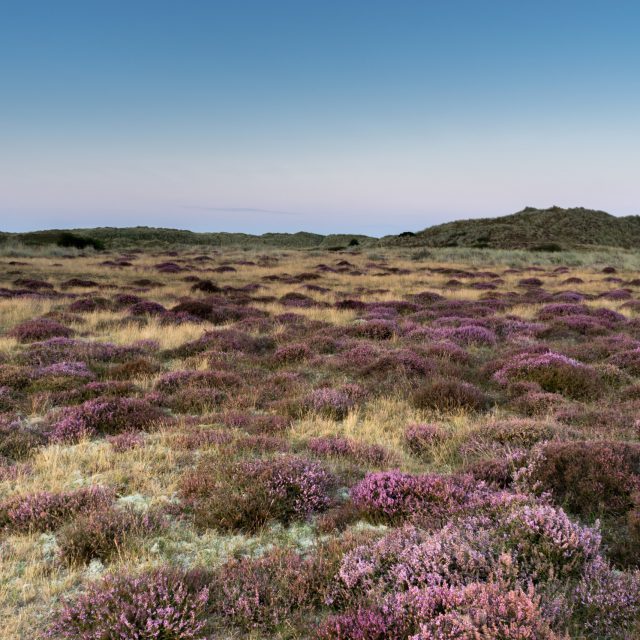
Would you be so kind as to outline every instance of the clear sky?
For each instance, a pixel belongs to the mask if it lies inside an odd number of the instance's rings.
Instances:
[[[621,215],[640,213],[640,3],[636,1],[506,0],[40,0],[0,0],[0,230],[21,230],[56,227],[152,225],[199,230],[357,232],[379,235],[419,229],[450,219],[511,213],[526,206],[583,205]]]

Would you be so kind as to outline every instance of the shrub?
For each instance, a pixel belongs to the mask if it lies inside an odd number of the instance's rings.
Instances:
[[[48,318],[40,318],[32,320],[28,320],[14,327],[8,334],[22,343],[41,341],[56,337],[62,337],[67,338],[74,334],[72,330],[56,321]]]
[[[138,432],[129,431],[120,433],[106,438],[115,453],[121,453],[142,446],[144,443],[144,438],[142,434]]]
[[[523,578],[537,582],[553,578],[564,580],[580,577],[586,565],[597,557],[600,550],[600,536],[599,531],[573,523],[563,510],[546,505],[524,506],[509,514],[504,523],[507,539],[507,546],[514,554]]]
[[[318,640],[401,640],[408,637],[410,626],[400,610],[394,606],[383,606],[362,607],[337,615],[332,615],[321,625],[317,636]]]
[[[397,522],[412,516],[420,516],[435,523],[444,520],[463,505],[470,496],[465,482],[455,478],[435,474],[413,475],[395,470],[371,473],[351,489],[351,497],[356,507],[360,508],[367,516],[375,521]]]
[[[257,630],[264,632],[274,631],[281,625],[291,626],[299,623],[310,614],[318,603],[318,592],[315,588],[313,560],[303,558],[295,552],[284,550],[276,550],[258,559],[245,558],[230,561],[221,567],[215,576],[221,590],[214,597],[214,605],[225,619],[234,627],[246,632]]]
[[[397,328],[395,323],[385,320],[368,320],[370,321],[361,322],[355,325],[352,329],[352,334],[357,337],[367,338],[373,340],[388,340],[392,338]]]
[[[361,398],[364,394],[363,390],[357,385],[346,385],[339,389],[323,388],[314,390],[307,398],[304,405],[310,410],[318,413],[324,416],[338,420],[343,419],[356,404],[357,400]]]
[[[126,575],[109,576],[98,582],[90,584],[86,592],[66,602],[64,607],[56,613],[48,633],[48,637],[63,640],[131,639],[194,640],[206,640],[204,632],[206,611],[209,594],[208,588],[196,589],[191,585],[187,577],[179,573],[161,569],[140,576]]]
[[[551,352],[533,354],[527,353],[520,354],[512,359],[495,373],[493,377],[499,383],[506,386],[514,380],[525,380],[538,383],[544,391],[561,394],[573,398],[583,398],[596,395],[602,390],[596,373],[592,368],[566,356]]]
[[[625,640],[630,637],[637,624],[640,613],[640,574],[615,571],[602,558],[597,558],[589,564],[575,591],[573,617],[579,629],[587,632],[587,638],[601,638]]]
[[[433,424],[411,424],[406,427],[404,434],[405,442],[412,453],[422,456],[429,454],[433,447],[441,441],[443,437],[442,429],[438,426]]]
[[[20,461],[28,457],[33,450],[43,445],[46,440],[42,434],[35,430],[25,426],[18,420],[0,421],[0,458],[5,457],[16,461]]]
[[[382,465],[390,460],[391,454],[384,448],[378,445],[362,443],[345,438],[334,436],[326,436],[328,437],[311,438],[307,444],[310,451],[316,455],[327,457],[335,456],[351,458],[356,461],[366,464],[377,465]]]
[[[490,399],[484,392],[473,384],[455,379],[436,379],[425,384],[415,391],[412,398],[413,404],[416,408],[443,411],[452,411],[464,409],[472,411],[480,411],[489,407]]]
[[[526,591],[520,588],[512,589],[497,582],[476,583],[461,587],[437,587],[409,594],[414,616],[420,621],[418,635],[412,636],[413,640],[559,640],[546,621],[540,608],[538,599],[532,589]]]
[[[497,420],[493,421],[479,428],[476,432],[480,438],[484,439],[504,445],[528,448],[540,441],[550,439],[554,434],[554,430],[551,424],[535,420],[518,418],[509,418],[511,419]]]
[[[201,528],[213,527],[223,530],[237,530],[256,531],[271,520],[277,520],[285,524],[306,518],[313,513],[326,510],[331,504],[330,492],[335,486],[335,479],[319,464],[294,456],[287,455],[273,459],[245,461],[217,468],[217,473],[206,463],[187,475],[183,480],[181,487],[182,496],[193,509],[196,525]]]
[[[155,423],[161,420],[164,416],[161,410],[144,400],[133,398],[100,398],[87,401],[80,406],[64,409],[54,424],[51,435],[52,440],[65,442],[78,440],[83,437],[101,435],[111,435],[126,431],[140,431],[147,430]]]
[[[9,529],[22,532],[33,531],[51,531],[56,529],[76,515],[99,510],[109,506],[113,502],[114,494],[112,490],[98,486],[89,487],[61,493],[43,492],[10,498],[0,505],[0,522],[4,522]]]
[[[300,362],[309,358],[312,354],[311,350],[304,344],[288,344],[290,345],[283,346],[277,349],[273,355],[273,361],[280,365]]]
[[[105,562],[121,551],[128,541],[138,536],[147,535],[161,529],[162,521],[155,514],[141,513],[128,509],[107,508],[81,515],[65,526],[57,533],[57,540],[61,558],[69,564],[89,563],[93,558]]]
[[[640,487],[640,446],[615,442],[564,442],[560,443],[550,443],[542,447],[527,469],[523,479],[538,492],[549,492],[557,503],[563,505],[569,512],[585,517],[626,514],[634,505],[633,495]]]

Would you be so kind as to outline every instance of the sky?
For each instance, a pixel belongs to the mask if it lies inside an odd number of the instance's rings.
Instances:
[[[451,219],[503,215],[531,206],[583,206],[621,215],[640,214],[640,2],[579,0],[80,0],[0,0],[0,230],[19,231],[48,228],[147,225],[206,231],[298,231],[364,233],[375,236],[419,229]]]

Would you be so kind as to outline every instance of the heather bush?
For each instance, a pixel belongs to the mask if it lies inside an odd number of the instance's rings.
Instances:
[[[69,564],[89,563],[93,558],[105,562],[122,551],[125,545],[135,538],[155,533],[162,528],[162,520],[157,514],[137,512],[129,508],[124,509],[105,508],[80,515],[61,529],[57,535],[57,540],[60,557]]]
[[[424,384],[415,391],[412,398],[413,405],[417,408],[441,411],[454,411],[463,409],[471,411],[480,411],[488,408],[491,399],[481,389],[470,383],[455,379],[435,379]]]
[[[621,515],[627,513],[634,505],[633,495],[640,487],[640,446],[625,443],[592,441],[588,442],[567,442],[549,443],[543,446],[522,475],[522,480],[536,492],[549,492],[554,500],[572,513],[585,517],[594,517],[606,515]]]
[[[523,353],[513,358],[498,370],[493,377],[499,383],[505,386],[515,380],[525,380],[538,383],[544,391],[561,394],[573,398],[583,398],[597,395],[603,390],[597,375],[592,368],[566,356],[551,352],[544,353]]]
[[[405,442],[412,453],[421,456],[428,456],[435,445],[439,444],[442,440],[444,436],[442,428],[437,425],[431,424],[411,424],[406,427],[404,434]]]
[[[125,574],[107,577],[100,581],[90,584],[85,592],[66,602],[63,608],[56,613],[49,630],[48,637],[63,640],[119,640],[123,639],[150,640],[206,640],[205,625],[209,590],[205,588],[194,588],[187,576],[178,572],[162,569],[138,576]]]
[[[379,319],[360,322],[354,325],[351,332],[355,337],[366,338],[373,340],[388,340],[392,338],[397,329],[397,327],[394,322],[386,320]]]
[[[164,416],[163,412],[156,407],[144,400],[133,398],[100,398],[87,401],[81,405],[63,410],[52,425],[51,440],[64,442],[75,441],[83,437],[88,437],[100,435],[111,435],[126,431],[144,431],[160,421]]]
[[[319,464],[296,456],[286,455],[271,459],[244,461],[228,465],[220,465],[213,470],[210,463],[205,463],[186,475],[181,484],[181,495],[193,511],[196,526],[203,528],[216,528],[222,530],[237,530],[256,531],[273,519],[287,524],[295,520],[303,520],[315,513],[326,510],[332,502],[331,494],[335,486],[335,479]]]
[[[438,587],[409,593],[410,608],[419,625],[419,631],[411,640],[560,640],[558,636],[551,630],[541,611],[538,598],[533,590],[509,589],[498,582],[476,583],[461,587],[449,588]]]
[[[344,385],[341,389],[323,388],[314,390],[306,399],[304,404],[308,410],[319,413],[324,416],[338,420],[343,419],[348,413],[364,395],[364,390],[358,385],[353,384],[349,385]]]
[[[56,337],[62,337],[67,338],[74,334],[72,330],[56,321],[48,318],[40,318],[32,320],[28,320],[14,327],[8,334],[22,343],[35,342],[45,340]]]
[[[144,438],[142,433],[131,431],[127,431],[115,435],[109,436],[106,439],[116,453],[123,453],[132,449],[140,447],[144,444]]]
[[[230,561],[221,567],[215,577],[221,588],[214,593],[213,602],[214,607],[228,625],[248,633],[257,630],[264,632],[300,625],[304,618],[312,613],[319,603],[319,594],[315,583],[316,579],[313,560],[303,558],[295,552],[286,550],[276,550],[258,559],[244,558]]]
[[[403,614],[393,603],[389,605],[385,604],[380,606],[360,607],[342,614],[332,615],[321,624],[317,635],[318,640],[400,640],[407,638],[411,626]]]
[[[44,492],[12,497],[0,504],[0,522],[4,523],[6,527],[13,531],[25,532],[32,531],[51,531],[58,528],[67,521],[76,516],[83,513],[90,513],[107,507],[114,501],[114,494],[112,490],[98,486],[89,487],[60,493]]]
[[[500,420],[494,420],[479,428],[473,433],[472,437],[478,437],[493,442],[518,448],[529,448],[538,442],[551,439],[554,434],[554,427],[549,423],[536,420],[519,418],[511,418]]]
[[[45,444],[46,439],[39,431],[24,424],[18,419],[11,420],[11,419],[4,420],[0,419],[0,458],[4,457],[17,461],[23,460],[29,456],[32,451]]]
[[[276,350],[272,357],[274,362],[279,365],[285,365],[300,362],[306,360],[312,356],[312,353],[308,346],[304,344],[291,344],[281,347]]]
[[[468,482],[464,479],[433,474],[413,475],[394,470],[367,474],[365,478],[351,489],[351,498],[356,506],[372,520],[392,523],[401,521],[412,516],[420,516],[423,522],[428,521],[434,524],[441,522],[461,508],[470,497]]]
[[[370,465],[381,466],[390,461],[391,457],[391,453],[381,446],[362,443],[349,439],[336,436],[326,436],[328,437],[311,438],[307,444],[308,449],[314,454],[319,456],[328,457],[334,456],[350,458],[357,462]]]
[[[576,579],[580,577],[586,565],[598,556],[600,549],[601,537],[598,530],[582,526],[571,521],[563,510],[546,505],[525,506],[508,515],[504,523],[507,548],[513,553],[523,578],[539,582],[554,578],[563,580]]]
[[[595,639],[624,640],[636,636],[632,635],[640,617],[640,574],[620,572],[612,569],[606,561],[601,558],[597,558],[587,566],[573,596],[573,617],[577,630],[585,633],[586,637]]]

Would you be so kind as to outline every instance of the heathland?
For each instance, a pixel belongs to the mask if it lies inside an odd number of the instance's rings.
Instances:
[[[300,249],[253,243],[191,242],[191,235],[162,239],[164,230],[140,230],[137,245],[115,230],[79,230],[41,242],[10,236],[0,251],[0,637],[7,640],[49,638],[73,640],[158,639],[485,640],[624,639],[637,638],[640,589],[640,258],[616,237],[597,243],[575,233],[570,250],[517,250],[451,246],[434,248],[410,235],[394,240],[304,235]],[[582,244],[607,245],[591,251],[575,250]]]

